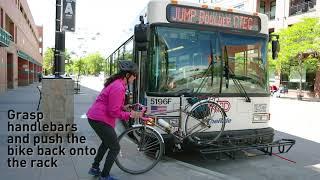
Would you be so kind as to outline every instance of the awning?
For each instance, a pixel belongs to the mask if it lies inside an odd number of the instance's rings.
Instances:
[[[17,50],[18,57],[22,58],[23,59],[28,60],[28,61],[33,63],[39,66],[42,66],[42,64],[41,64],[26,53],[20,50]]]

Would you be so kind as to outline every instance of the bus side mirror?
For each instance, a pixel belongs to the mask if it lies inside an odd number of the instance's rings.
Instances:
[[[278,56],[278,54],[280,50],[280,44],[278,38],[279,40],[279,35],[273,34],[271,34],[270,37],[270,39],[272,47],[272,59],[276,59]],[[272,38],[274,37],[277,39]]]
[[[139,51],[145,51],[147,50],[148,40],[148,25],[146,24],[144,24],[143,16],[140,16],[140,24],[135,25],[134,30],[134,37],[135,45]]]
[[[272,40],[272,58],[275,59],[278,57],[278,54],[280,50],[280,45],[278,40]]]

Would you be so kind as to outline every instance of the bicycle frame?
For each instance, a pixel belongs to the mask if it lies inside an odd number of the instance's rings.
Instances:
[[[164,138],[160,132],[160,129],[170,134],[174,137],[174,146],[173,148],[179,151],[182,150],[184,141],[187,138],[193,139],[192,134],[194,134],[197,138],[197,132],[206,130],[212,126],[208,123],[210,118],[206,119],[207,115],[206,114],[207,111],[212,112],[213,108],[208,110],[203,110],[206,112],[199,112],[205,114],[197,114],[197,108],[206,105],[207,108],[212,107],[211,105],[218,105],[222,113],[223,110],[219,105],[208,100],[203,100],[192,105],[190,110],[188,107],[184,108],[183,112],[188,113],[185,120],[186,122],[191,119],[197,119],[200,123],[196,124],[192,126],[192,132],[187,127],[185,130],[186,133],[189,132],[189,134],[184,134],[180,129],[173,131],[170,125],[163,124],[166,122],[156,121],[158,116],[150,117],[150,114],[145,114],[147,107],[137,103],[134,110],[141,110],[142,116],[135,119],[136,124],[132,125],[133,126],[120,134],[119,139],[119,144],[121,143],[123,146],[122,147],[130,149],[138,152],[138,154],[142,153],[143,155],[154,157],[151,161],[151,163],[147,163],[145,168],[139,166],[138,168],[132,167],[125,161],[126,157],[122,156],[116,159],[116,162],[120,169],[132,174],[140,174],[147,171],[151,169],[158,163],[162,156],[165,151],[165,143]],[[127,138],[133,142],[131,147],[126,146],[128,140]],[[128,156],[129,159],[133,156]],[[196,116],[191,116],[194,114]],[[224,130],[222,128],[221,132]]]
[[[182,113],[192,116],[192,114],[186,110],[190,107],[191,108],[205,102],[209,102],[211,101],[216,102],[216,99],[210,100],[212,99],[205,99],[198,102],[192,105],[188,104],[183,108],[182,105],[182,98],[185,96],[180,96],[180,108],[175,110],[167,111],[159,113],[153,113],[147,114],[143,113],[145,116],[139,118],[144,122],[140,125],[145,126],[147,126],[151,128],[155,131],[160,135],[162,134],[159,132],[154,128],[151,126],[155,126],[160,129],[167,133],[172,135],[177,139],[179,140],[179,143],[182,143],[184,139],[195,133],[204,131],[210,128],[205,122],[201,121],[201,119],[195,119],[197,118],[194,119],[200,122],[200,123],[193,127],[191,133],[187,134],[184,133],[179,129],[175,131],[171,131],[171,129],[164,128],[164,127],[155,123],[157,119],[157,115],[162,115],[160,114],[175,112],[179,112],[180,116],[179,126],[181,127],[181,118]],[[194,132],[192,131],[195,129],[201,125],[201,124],[205,125],[204,128],[200,128],[200,129]],[[146,112],[146,107],[142,105],[139,106],[142,106],[142,112]],[[151,117],[152,121],[149,121]],[[150,125],[146,124],[148,123],[152,124]],[[224,111],[222,112],[226,115]]]
[[[146,126],[149,126],[147,127],[153,130],[161,137],[161,140],[164,144],[164,140],[160,133],[161,132],[159,132],[154,128],[151,126],[145,125],[147,124],[142,123],[140,124],[135,124],[131,126],[134,127],[142,127],[146,128]]]

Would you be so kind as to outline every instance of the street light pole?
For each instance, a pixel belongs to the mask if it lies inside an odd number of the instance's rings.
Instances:
[[[64,74],[64,63],[65,65],[64,58],[65,40],[65,33],[63,32],[61,32],[61,20],[62,0],[56,0],[56,7],[55,32],[55,41],[54,60],[54,70],[53,74],[54,74],[56,78],[61,78],[61,75]]]

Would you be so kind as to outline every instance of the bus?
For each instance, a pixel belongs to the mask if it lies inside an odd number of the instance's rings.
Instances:
[[[270,95],[268,83],[268,44],[270,38],[268,34],[268,15],[252,12],[246,12],[234,9],[220,7],[209,4],[203,4],[171,0],[151,0],[145,9],[140,15],[139,21],[134,28],[134,34],[111,54],[107,59],[108,68],[110,76],[117,72],[117,60],[131,60],[137,63],[139,67],[139,75],[132,89],[133,101],[141,103],[147,106],[150,113],[158,112],[160,117],[177,130],[183,133],[185,124],[183,114],[175,110],[187,104],[187,97],[212,98],[223,108],[227,115],[224,130],[217,143],[223,143],[228,142],[233,144],[242,145],[265,144],[273,142],[274,134],[274,129],[269,126],[270,116]],[[165,140],[166,150],[175,148],[172,142],[172,137],[164,131],[159,130]],[[214,125],[222,123],[218,120],[211,120],[212,127],[205,132],[208,139],[213,134],[221,130]],[[278,40],[272,40],[272,56],[275,57],[278,49]]]

